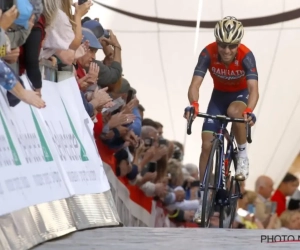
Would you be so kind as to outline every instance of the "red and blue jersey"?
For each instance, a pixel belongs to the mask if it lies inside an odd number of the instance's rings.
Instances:
[[[199,56],[198,62],[195,69],[194,75],[204,77],[208,69],[213,79],[214,85],[214,89],[225,92],[234,92],[242,90],[247,88],[247,80],[253,79],[258,80],[258,75],[257,71],[255,58],[252,52],[244,45],[240,44],[237,50],[237,53],[232,63],[228,66],[221,62],[220,57],[218,53],[218,46],[216,42],[214,42],[205,47],[202,51]]]

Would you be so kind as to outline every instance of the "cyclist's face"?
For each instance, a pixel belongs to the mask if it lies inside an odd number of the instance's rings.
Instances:
[[[231,63],[233,60],[237,52],[238,46],[240,45],[236,44],[231,44],[219,43],[218,41],[218,53],[220,54],[221,58],[224,63]]]

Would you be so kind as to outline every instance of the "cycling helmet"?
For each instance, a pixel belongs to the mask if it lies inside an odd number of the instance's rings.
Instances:
[[[217,22],[217,23],[214,30],[214,34],[217,40],[217,41],[225,43],[234,44],[240,43],[243,37],[244,33],[244,29],[242,23],[239,21],[234,17],[232,17],[228,16]]]

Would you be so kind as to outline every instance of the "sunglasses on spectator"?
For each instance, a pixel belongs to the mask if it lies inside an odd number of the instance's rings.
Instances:
[[[219,42],[217,43],[220,48],[225,49],[228,47],[230,50],[234,49],[238,47],[238,44],[233,44],[221,43]]]

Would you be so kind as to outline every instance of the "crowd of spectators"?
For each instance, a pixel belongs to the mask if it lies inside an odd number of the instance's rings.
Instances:
[[[45,108],[46,104],[43,99],[43,78],[39,65],[44,59],[57,68],[57,81],[63,80],[66,76],[75,78],[77,82],[85,109],[94,123],[94,136],[97,147],[102,160],[111,166],[116,176],[124,182],[139,189],[145,196],[155,200],[161,204],[169,218],[176,223],[192,222],[196,210],[199,204],[198,197],[199,180],[198,167],[193,164],[183,164],[184,146],[179,142],[164,138],[163,126],[160,122],[144,117],[147,112],[138,97],[138,93],[128,79],[124,78],[122,66],[122,43],[117,38],[113,31],[103,28],[98,18],[93,20],[88,17],[88,12],[94,4],[89,0],[80,5],[69,0],[16,0],[16,5],[10,6],[3,4],[0,19],[0,85],[7,90],[6,98],[12,107],[22,101],[38,108]],[[297,196],[289,202],[290,210],[286,209],[286,197],[292,195],[299,185],[297,178],[288,173],[272,197],[273,183],[269,177],[262,176],[257,179],[255,192],[244,190],[242,185],[243,199],[239,200],[234,228],[275,228],[300,229],[299,202]],[[26,74],[32,85],[32,90],[26,90],[19,75]],[[218,219],[218,212],[211,218],[211,227],[217,227]],[[255,206],[255,212],[243,214],[242,212],[248,210],[249,205]]]

